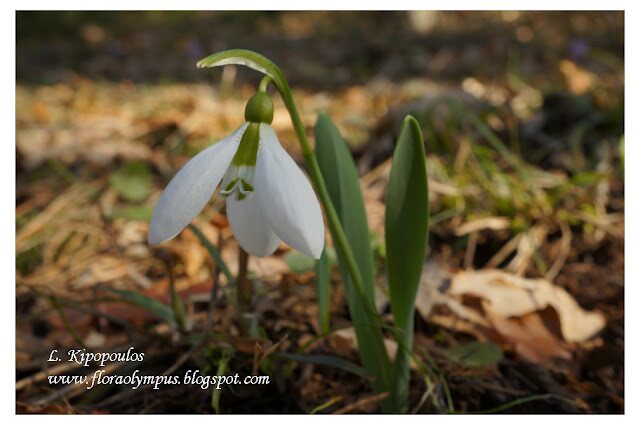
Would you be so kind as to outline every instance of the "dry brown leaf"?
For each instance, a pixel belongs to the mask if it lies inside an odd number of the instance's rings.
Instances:
[[[521,317],[508,319],[500,316],[489,313],[491,322],[495,328],[507,342],[513,344],[516,352],[522,357],[533,362],[542,363],[548,359],[554,357],[567,359],[571,359],[571,354],[566,343],[564,343],[550,331],[544,322],[542,314],[536,312],[527,314]]]
[[[473,336],[480,341],[484,341],[488,339],[481,329],[473,323],[462,319],[454,315],[448,314],[438,314],[434,313],[429,316],[429,321],[437,325],[456,332],[466,333]]]
[[[249,262],[249,268],[256,278],[266,280],[280,280],[284,274],[289,272],[289,268],[283,257],[268,256],[270,257],[250,257]]]
[[[521,357],[534,362],[543,362],[550,358],[570,358],[570,343],[584,341],[594,335],[604,327],[605,319],[601,312],[588,312],[582,309],[568,292],[544,279],[527,279],[498,270],[465,271],[452,274],[435,261],[430,261],[425,264],[416,300],[416,308],[423,318],[446,328],[471,334],[480,340],[499,338],[500,342],[507,342]],[[433,311],[435,306],[443,307]]]
[[[382,237],[384,234],[384,218],[385,206],[380,200],[380,198],[366,189],[363,194],[368,225],[370,230],[373,231]]]
[[[179,241],[174,241],[169,245],[167,245],[175,254],[179,256],[184,266],[186,275],[192,278],[201,278],[200,272],[202,270],[208,255],[205,249],[199,244],[194,243],[188,240],[177,240]],[[186,234],[185,238],[189,238],[191,236]]]
[[[606,318],[599,312],[588,312],[582,309],[570,294],[563,289],[543,279],[526,279],[498,270],[482,270],[478,271],[465,271],[454,274],[448,294],[454,296],[472,295],[486,301],[482,304],[495,315],[505,318],[521,316],[552,307],[558,315],[562,335],[566,341],[573,342],[583,341],[594,335],[604,327]]]
[[[80,270],[77,270],[78,274],[76,274],[71,282],[73,288],[76,289],[91,287],[99,283],[103,283],[110,282],[129,275],[129,270],[128,263],[119,257],[107,256],[101,256],[96,258],[91,259],[90,263]]]

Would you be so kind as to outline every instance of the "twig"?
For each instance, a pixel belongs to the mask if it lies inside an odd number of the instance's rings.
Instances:
[[[22,379],[16,382],[16,391],[19,391],[28,387],[36,383],[46,380],[48,376],[53,375],[58,375],[68,371],[76,368],[81,366],[74,362],[65,362],[65,363],[58,365],[48,369],[42,370],[32,375]]]
[[[465,269],[473,269],[473,262],[475,255],[478,239],[478,232],[474,232],[469,235],[464,260],[464,265]]]
[[[554,279],[564,265],[569,255],[571,248],[572,235],[569,227],[566,222],[560,221],[559,223],[562,234],[561,244],[560,251],[551,267],[545,275],[545,278],[550,281]]]
[[[256,350],[253,363],[253,375],[257,375],[259,367],[262,363],[267,357],[275,352],[288,338],[288,334],[285,334],[279,341],[269,347],[263,352],[261,354],[261,350]]]
[[[518,405],[540,400],[546,400],[553,399],[558,400],[577,407],[581,407],[576,402],[572,400],[565,397],[560,396],[553,394],[545,394],[541,395],[534,395],[522,398],[515,400],[494,408],[479,411],[467,412],[456,412],[454,413],[471,414],[488,414],[497,413],[507,409],[509,409]]]
[[[581,211],[575,211],[574,215],[580,219],[597,227],[601,229],[612,236],[618,239],[624,239],[624,232],[608,222],[607,221],[608,215],[598,217],[585,213]]]
[[[426,388],[418,403],[416,405],[411,411],[411,414],[416,414],[422,407],[426,402],[429,397],[434,391],[436,387],[428,376],[425,376],[425,380]]]
[[[239,266],[238,275],[236,280],[237,284],[237,294],[238,302],[241,313],[251,312],[251,286],[247,277],[248,267],[248,261],[249,257],[248,253],[239,246]]]
[[[204,333],[207,334],[210,330],[212,326],[213,322],[213,314],[215,310],[217,302],[218,288],[220,273],[220,268],[215,260],[214,262],[211,274],[212,274],[212,284],[206,322],[205,321]],[[221,231],[218,235],[218,248],[222,249],[223,240]]]
[[[358,409],[362,408],[371,404],[379,402],[389,397],[390,393],[386,392],[381,393],[361,399],[342,408],[332,413],[333,414],[343,414],[351,412]]]
[[[485,266],[485,268],[494,268],[500,265],[518,246],[523,234],[519,233],[510,240],[489,260]]]
[[[163,250],[159,252],[164,262],[169,276],[169,297],[172,311],[179,331],[184,333],[187,329],[187,326],[184,307],[182,300],[177,293],[175,286],[174,261],[172,254],[167,251]]]
[[[341,396],[337,396],[332,398],[326,402],[316,407],[309,412],[310,415],[312,415],[322,411],[330,407],[336,403],[340,401],[342,401],[343,397]]]
[[[41,397],[32,403],[36,405],[45,405],[61,397],[65,397],[71,399],[78,395],[85,390],[87,385],[83,378],[82,383],[77,383],[65,386],[44,397]],[[104,375],[108,375],[122,366],[126,364],[126,362],[119,362],[107,365],[104,369]],[[95,372],[94,370],[92,373],[85,375],[85,379],[88,381]]]

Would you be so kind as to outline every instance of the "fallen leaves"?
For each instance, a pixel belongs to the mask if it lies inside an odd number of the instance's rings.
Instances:
[[[604,327],[605,319],[601,313],[584,311],[571,296],[563,289],[543,279],[526,279],[497,270],[483,270],[477,271],[456,273],[453,277],[449,293],[454,296],[472,295],[481,298],[485,309],[502,318],[517,316],[523,316],[527,314],[544,310],[548,306],[553,308],[559,317],[560,328],[564,339],[570,342],[580,342],[586,340]]]
[[[603,313],[585,311],[566,290],[544,279],[527,279],[496,269],[449,273],[432,261],[425,266],[421,285],[416,302],[417,311],[425,318],[445,327],[474,334],[477,338],[486,339],[494,338],[513,347],[516,353],[529,361],[544,362],[552,358],[570,358],[572,345],[583,342],[596,335],[606,325]],[[443,314],[436,306],[446,306],[447,313]]]

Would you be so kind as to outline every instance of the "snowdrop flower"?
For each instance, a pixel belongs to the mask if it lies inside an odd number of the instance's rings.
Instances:
[[[273,118],[273,105],[268,95],[260,91],[250,99],[245,110],[246,123],[229,136],[207,148],[192,158],[172,179],[162,194],[154,210],[150,225],[149,244],[158,244],[173,238],[203,209],[220,183],[222,196],[226,198],[228,218],[234,235],[241,247],[251,255],[264,256],[271,255],[282,241],[301,252],[314,258],[319,258],[324,244],[324,226],[320,205],[307,178],[281,145],[270,124]]]

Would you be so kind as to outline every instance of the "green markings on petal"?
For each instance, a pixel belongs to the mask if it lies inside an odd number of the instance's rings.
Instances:
[[[232,165],[237,166],[246,166],[255,167],[257,159],[257,154],[259,143],[259,131],[260,125],[257,123],[250,123],[243,135],[238,149],[232,161]]]
[[[228,197],[235,193],[237,196],[236,200],[242,200],[253,193],[254,191],[255,167],[243,166],[237,166],[231,165],[224,176],[221,193],[223,196]]]
[[[223,178],[221,194],[226,197],[236,194],[236,199],[241,201],[245,199],[254,192],[255,169],[259,144],[259,124],[255,123],[250,123],[242,137],[239,147],[230,165]]]
[[[233,191],[233,189],[236,185],[238,181],[238,178],[233,178],[229,183],[225,185],[224,189],[222,190],[223,194],[228,193],[232,193]]]

